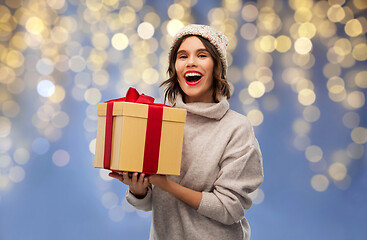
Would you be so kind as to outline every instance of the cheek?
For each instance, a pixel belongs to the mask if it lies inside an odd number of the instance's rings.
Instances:
[[[208,88],[212,88],[213,84],[213,78],[212,76],[208,82],[207,80],[207,84]]]
[[[176,60],[175,65],[176,72],[180,71],[181,68],[182,70],[182,66],[183,64],[181,62],[177,61]]]
[[[205,68],[207,72],[212,74],[213,75],[214,66],[214,62],[209,60],[208,60],[205,65]]]
[[[207,72],[209,73],[208,75],[210,79],[210,82],[212,82],[214,77],[214,70],[213,72],[214,67],[213,64],[209,63],[207,66]]]

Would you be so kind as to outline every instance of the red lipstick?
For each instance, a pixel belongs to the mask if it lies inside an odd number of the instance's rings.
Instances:
[[[201,80],[202,76],[202,74],[200,72],[192,70],[185,72],[184,77],[187,84],[187,85],[192,86],[199,84]]]

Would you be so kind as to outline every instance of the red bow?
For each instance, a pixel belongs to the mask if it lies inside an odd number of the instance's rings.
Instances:
[[[154,103],[154,98],[143,94],[140,95],[136,89],[131,87],[130,87],[127,92],[126,97],[115,99],[110,100],[105,102],[105,103],[116,102],[125,102],[142,103],[146,104],[153,103]]]

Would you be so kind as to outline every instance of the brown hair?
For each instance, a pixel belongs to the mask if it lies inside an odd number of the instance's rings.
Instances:
[[[175,64],[177,56],[177,52],[184,39],[185,39],[191,36],[195,36],[199,38],[211,56],[214,62],[213,73],[213,83],[212,87],[213,91],[213,101],[217,102],[221,95],[227,97],[228,100],[230,97],[230,88],[225,75],[225,71],[219,54],[215,47],[206,39],[200,36],[196,35],[186,35],[175,42],[171,50],[169,57],[169,64],[167,72],[169,74],[169,78],[160,85],[159,87],[166,86],[165,93],[164,92],[165,99],[172,103],[174,103],[179,92],[182,96],[186,96],[180,87],[178,82],[177,73],[175,68]]]

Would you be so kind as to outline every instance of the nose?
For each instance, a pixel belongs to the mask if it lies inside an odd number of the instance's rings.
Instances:
[[[196,61],[196,57],[194,56],[189,56],[187,60],[187,67],[190,67],[197,66],[196,63],[197,65]]]

